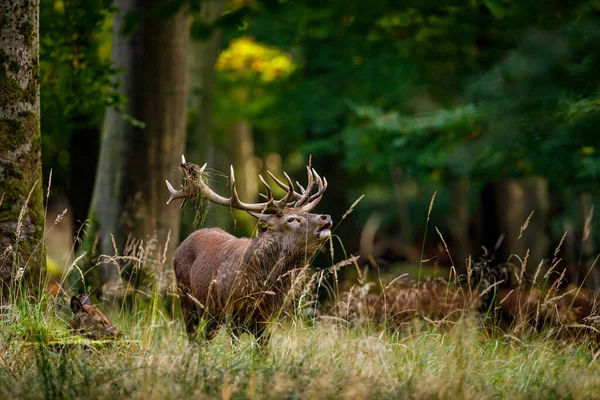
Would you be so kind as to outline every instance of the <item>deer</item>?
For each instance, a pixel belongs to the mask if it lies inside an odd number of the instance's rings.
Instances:
[[[371,289],[378,289],[371,283],[364,284],[342,294],[342,300],[337,303],[335,309],[336,317],[344,319],[353,324],[369,324],[382,325],[396,332],[409,324],[413,319],[421,317],[439,322],[452,321],[468,313],[478,317],[485,327],[502,332],[550,333],[558,338],[571,338],[575,336],[590,337],[600,342],[600,333],[595,325],[597,311],[594,296],[583,288],[572,285],[564,289],[552,288],[546,292],[524,279],[519,267],[509,262],[497,264],[484,247],[484,252],[479,261],[472,264],[467,275],[462,275],[453,281],[441,278],[428,278],[422,281],[397,278],[384,288],[380,294]]]
[[[182,199],[182,206],[187,200],[200,197],[218,205],[245,211],[257,219],[261,233],[251,238],[244,237],[238,238],[218,228],[202,228],[189,235],[176,249],[173,260],[173,266],[180,294],[180,301],[186,332],[190,338],[197,337],[201,312],[207,321],[201,332],[207,340],[212,339],[224,323],[232,328],[230,332],[236,338],[246,330],[262,344],[269,339],[265,333],[271,320],[280,312],[289,294],[295,275],[304,267],[309,265],[311,260],[323,243],[331,236],[332,220],[330,215],[310,213],[320,201],[327,187],[327,178],[321,178],[309,164],[307,168],[308,179],[306,188],[296,181],[297,192],[290,177],[284,172],[286,184],[267,171],[275,183],[286,192],[282,198],[275,199],[270,185],[259,175],[260,180],[265,188],[267,194],[261,194],[265,201],[257,203],[246,203],[240,200],[237,193],[233,166],[230,167],[230,197],[224,197],[211,190],[206,181],[205,164],[201,167],[195,164],[186,162],[182,155],[181,169],[184,183],[178,191],[166,180],[166,184],[170,194],[168,204],[177,199]]]
[[[107,318],[104,314],[97,309],[91,302],[90,296],[88,294],[78,297],[73,295],[70,302],[71,309],[74,314],[74,317],[70,324],[71,330],[84,336],[89,339],[95,340],[120,338],[122,334]]]

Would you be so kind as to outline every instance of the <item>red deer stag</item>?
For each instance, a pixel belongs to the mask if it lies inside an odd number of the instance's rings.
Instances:
[[[212,338],[221,324],[229,322],[236,337],[243,328],[262,341],[267,324],[280,310],[291,286],[295,270],[307,265],[322,243],[331,236],[332,221],[330,216],[310,213],[320,201],[327,186],[327,180],[319,176],[314,169],[307,167],[308,183],[306,189],[297,183],[300,192],[296,192],[289,176],[284,172],[287,184],[269,174],[277,185],[286,190],[285,196],[278,200],[273,198],[272,189],[259,174],[260,179],[266,189],[265,202],[250,204],[242,202],[238,197],[233,167],[231,167],[231,198],[225,198],[211,190],[204,181],[204,171],[206,164],[202,167],[189,163],[182,157],[181,170],[184,176],[184,186],[176,191],[167,180],[166,184],[171,195],[167,205],[176,199],[204,198],[216,204],[246,211],[256,218],[264,231],[254,238],[237,238],[218,228],[208,228],[197,230],[184,240],[176,250],[173,265],[181,295],[181,305],[187,333],[192,337],[196,334],[200,308],[209,321],[203,332],[206,338]]]
[[[71,309],[74,313],[74,317],[70,325],[72,330],[90,339],[96,340],[110,338],[117,338],[122,336],[117,328],[109,322],[105,315],[100,312],[96,307],[92,305],[89,295],[84,295],[80,297],[73,296],[70,303]]]

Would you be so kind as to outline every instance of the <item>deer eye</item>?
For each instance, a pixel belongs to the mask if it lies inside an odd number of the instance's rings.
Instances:
[[[287,220],[288,223],[292,223],[295,219],[294,217],[289,217]]]

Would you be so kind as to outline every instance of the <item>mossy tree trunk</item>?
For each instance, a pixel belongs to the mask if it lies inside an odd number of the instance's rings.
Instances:
[[[109,109],[106,114],[102,134],[100,154],[89,216],[91,226],[86,245],[88,251],[95,250],[95,254],[114,255],[111,234],[121,255],[127,238],[142,239],[147,243],[150,238],[156,237],[158,246],[167,246],[167,261],[178,244],[180,216],[177,205],[167,206],[168,192],[165,186],[165,179],[176,182],[180,179],[177,170],[184,147],[187,108],[186,67],[189,33],[189,23],[185,7],[171,17],[151,17],[154,9],[160,1],[154,0],[118,0],[114,3],[119,10],[114,16],[112,59],[116,67],[123,69],[122,80],[122,90],[128,99],[128,111],[133,118],[144,123],[144,127],[131,125],[117,110]],[[103,284],[116,280],[116,269],[113,264],[106,263],[101,265],[86,277],[86,285],[100,291]],[[128,15],[139,16],[140,22],[135,31],[126,37],[121,34]]]
[[[34,295],[42,288],[45,274],[45,256],[43,239],[44,231],[44,215],[42,185],[39,92],[39,2],[24,0],[0,0],[0,278],[2,282],[0,290],[0,298],[7,296],[10,286],[16,282],[16,277],[22,274],[22,278]]]

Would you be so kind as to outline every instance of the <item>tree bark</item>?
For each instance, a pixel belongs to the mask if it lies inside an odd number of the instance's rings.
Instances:
[[[185,8],[169,19],[148,17],[159,0],[117,0],[116,5],[119,11],[114,18],[112,59],[116,67],[124,69],[122,91],[128,98],[128,111],[132,117],[145,123],[145,127],[135,126],[128,122],[121,113],[113,109],[107,110],[102,134],[101,149],[89,217],[93,235],[88,237],[88,251],[97,234],[99,254],[113,255],[112,234],[120,252],[128,237],[147,240],[155,236],[160,246],[167,246],[167,257],[169,261],[178,241],[180,216],[178,206],[166,206],[167,192],[164,179],[177,181],[179,175],[175,168],[179,163],[184,147],[187,101],[186,75],[189,27]],[[110,264],[103,264],[95,276],[94,288],[116,278],[116,268]],[[121,34],[125,21],[125,16],[131,12],[143,18],[134,33],[126,37]]]
[[[452,178],[450,182],[451,212],[448,218],[448,226],[451,233],[453,252],[451,254],[457,273],[460,274],[466,273],[466,261],[471,252],[469,233],[470,216],[469,205],[470,180],[464,176]]]
[[[1,0],[0,6],[0,225],[0,298],[6,297],[11,286],[22,273],[26,283],[34,296],[43,288],[46,264],[43,239],[44,231],[44,214],[42,184],[39,88],[39,3],[25,0]]]
[[[215,64],[221,48],[222,29],[215,29],[210,37],[203,39],[192,38],[189,43],[189,50],[188,69],[190,78],[188,103],[191,116],[188,128],[187,149],[186,157],[191,161],[200,164],[207,163],[211,169],[227,171],[226,165],[223,161],[212,139],[213,124],[212,115],[212,110],[215,74]],[[224,0],[202,1],[201,16],[208,24],[213,23],[222,13],[224,9]],[[225,226],[232,219],[224,213],[209,212],[205,215],[206,219],[201,220],[206,226]],[[184,219],[182,229],[189,234],[195,228]]]
[[[513,254],[518,255],[522,260],[528,249],[530,253],[527,266],[530,272],[534,272],[540,262],[548,256],[549,240],[547,229],[549,206],[547,181],[541,178],[533,178],[523,181],[509,180],[491,183],[484,189],[482,200],[482,210],[483,244],[491,251],[501,234],[506,235],[497,253],[497,261],[504,262]],[[525,224],[531,212],[534,212],[526,227]]]
[[[258,201],[258,169],[255,161],[254,144],[252,129],[252,125],[247,121],[238,121],[229,128],[229,146],[230,160],[235,169],[236,183],[236,187],[241,198],[248,202],[254,202]],[[237,210],[233,210],[234,216],[238,223],[237,228],[241,228],[242,235],[249,235],[255,230],[256,224],[256,220],[247,213]]]
[[[398,237],[404,246],[412,244],[414,234],[409,204],[406,191],[407,186],[403,170],[400,168],[391,169],[394,199],[398,217],[397,216],[398,226]]]

